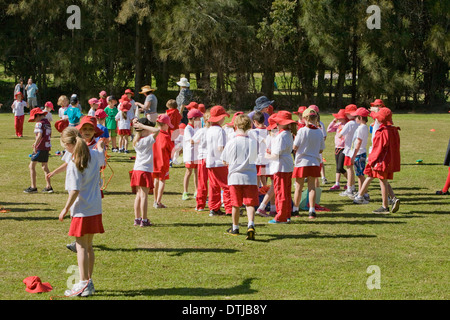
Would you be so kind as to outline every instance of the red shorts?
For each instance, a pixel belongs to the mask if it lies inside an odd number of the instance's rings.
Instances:
[[[133,187],[137,187],[137,186],[141,187],[145,187],[151,189],[155,188],[154,187],[153,182],[153,177],[151,172],[140,171],[138,170],[132,170],[134,171],[130,171],[130,186]]]
[[[344,166],[352,166],[351,159],[350,157],[345,156],[344,161]]]
[[[129,129],[118,129],[117,134],[118,132],[118,135],[126,136],[130,136],[131,134],[131,130]]]
[[[320,174],[321,168],[320,166],[306,166],[304,167],[295,167],[293,173],[292,178],[298,178],[317,177],[321,177],[321,172]]]
[[[193,161],[189,162],[187,162],[185,163],[185,167],[189,169],[197,169],[198,167],[198,163],[196,163]]]
[[[153,172],[152,175],[153,179],[157,179],[161,181],[164,181],[169,179],[169,171],[165,172]]]
[[[72,218],[68,235],[70,236],[79,237],[88,234],[104,233],[102,221],[102,214],[98,214],[98,215],[86,217],[72,217]]]
[[[257,185],[230,185],[229,188],[230,191],[231,205],[235,207],[239,207],[243,204],[247,206],[259,206],[259,193]]]
[[[266,165],[256,165],[257,171],[257,176],[269,176],[266,173]]]
[[[365,174],[369,177],[376,178],[384,180],[393,180],[393,172],[374,171],[371,167],[367,166],[366,167],[363,174]]]

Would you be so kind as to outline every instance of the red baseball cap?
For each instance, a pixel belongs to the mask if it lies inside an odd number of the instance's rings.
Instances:
[[[392,125],[393,124],[392,119],[392,113],[390,109],[385,107],[382,108],[378,110],[380,111],[373,113],[373,118],[379,121],[380,123],[388,125]]]
[[[196,118],[200,118],[204,115],[197,109],[191,109],[188,113],[187,115],[188,119]]]
[[[339,113],[333,114],[332,114],[334,118],[339,119],[346,119],[345,109],[341,109],[337,112]]]
[[[130,110],[132,106],[130,102],[128,101],[130,100],[122,100],[121,103],[120,110],[124,112],[126,112]]]
[[[19,90],[19,92],[15,93],[14,97],[15,97],[16,100],[17,98],[17,96],[20,95],[22,96],[22,100],[24,96],[23,95]]]
[[[203,113],[207,112],[206,111],[206,108],[204,104],[199,104],[198,106],[198,110]]]
[[[43,283],[39,277],[35,276],[31,276],[24,279],[23,282],[26,286],[26,291],[30,293],[37,293],[48,292],[52,291],[52,287],[49,282]]]
[[[132,94],[130,95],[134,96],[134,92],[130,89],[126,89],[125,92],[125,94]]]
[[[68,119],[62,119],[57,121],[56,121],[54,125],[57,131],[61,133],[66,128],[69,126],[69,122]]]
[[[88,103],[90,104],[88,105],[98,104],[101,102],[96,98],[91,98],[92,99],[89,99]]]
[[[51,101],[47,101],[44,106],[50,108],[52,110],[54,110],[54,106],[52,102]]]
[[[276,128],[277,124],[276,125],[275,119],[277,115],[277,113],[273,113],[268,119],[269,126],[265,129],[270,130],[274,130],[272,129]]]
[[[120,104],[121,103],[125,101],[130,101],[130,100],[126,94],[124,94],[124,96],[123,94],[119,100]]]
[[[34,122],[35,120],[36,115],[46,115],[47,113],[47,112],[42,110],[38,107],[34,108],[30,111],[30,117],[28,121],[29,122]]]
[[[95,111],[95,117],[102,119],[106,118],[107,116],[106,112],[102,109],[99,109]]]
[[[317,113],[319,113],[319,107],[316,105],[310,105],[309,108],[313,110]]]
[[[210,111],[210,117],[208,121],[209,122],[218,122],[224,118],[225,117],[230,117],[230,116],[222,106],[218,105],[213,107],[212,107]]]
[[[356,111],[351,114],[351,116],[357,116],[368,117],[370,113],[366,108],[361,107],[356,110]]]
[[[376,106],[385,107],[385,105],[383,101],[384,100],[378,99],[377,99],[373,102],[369,104],[372,106]]]
[[[287,125],[292,123],[296,123],[297,122],[292,119],[292,114],[288,111],[283,110],[278,112],[276,117],[274,119],[277,124],[283,125]]]
[[[347,105],[344,110],[345,110],[346,115],[347,114],[350,114],[356,111],[359,108],[356,105],[352,104],[348,105]]]
[[[104,134],[103,130],[97,127],[97,121],[95,117],[89,116],[84,116],[81,120],[80,124],[77,127],[76,125],[76,129],[77,129],[80,131],[82,127],[86,124],[89,124],[93,126],[95,130],[94,137],[98,137]]]
[[[196,109],[198,109],[198,103],[196,102],[190,102],[186,107],[187,110]]]
[[[298,111],[294,111],[293,113],[298,115],[299,114],[303,114],[303,112],[308,108],[305,106],[299,106]]]
[[[168,128],[173,128],[173,126],[170,120],[170,117],[166,114],[161,114],[159,115],[158,116],[156,122],[157,120],[157,122],[166,124],[170,127]]]
[[[232,126],[230,127],[234,126],[234,122],[237,116],[245,113],[242,113],[244,112],[239,111],[234,114],[230,123],[227,123],[227,126]]]
[[[103,92],[102,90],[99,94],[99,96],[106,97],[107,96],[107,92],[103,90]]]

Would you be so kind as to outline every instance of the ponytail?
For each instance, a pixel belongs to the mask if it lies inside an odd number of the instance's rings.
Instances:
[[[78,170],[82,172],[86,169],[91,158],[89,148],[86,143],[81,136],[78,130],[74,127],[68,127],[62,132],[61,137],[61,143],[64,147],[64,144],[70,144],[74,145],[74,150],[72,155],[73,157],[73,161]]]

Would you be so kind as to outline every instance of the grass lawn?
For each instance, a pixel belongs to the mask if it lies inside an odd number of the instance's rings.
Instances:
[[[449,225],[450,197],[433,195],[443,186],[448,170],[442,164],[450,135],[449,114],[403,114],[394,116],[394,121],[401,129],[402,171],[395,175],[392,185],[401,201],[400,211],[395,214],[377,215],[370,213],[382,203],[377,179],[370,187],[372,202],[368,205],[353,205],[349,199],[340,197],[337,192],[327,191],[332,184],[325,185],[320,204],[332,210],[319,214],[315,221],[309,221],[306,211],[287,225],[268,225],[269,218],[256,217],[256,241],[245,241],[245,235],[232,237],[223,233],[231,225],[231,217],[209,217],[207,212],[196,213],[194,200],[182,201],[182,180],[185,170],[182,166],[172,167],[163,200],[168,209],[153,209],[150,202],[150,218],[155,226],[147,228],[133,227],[133,201],[128,174],[135,162],[129,158],[135,154],[111,154],[110,163],[115,173],[105,192],[103,221],[106,233],[94,237],[96,257],[94,276],[96,294],[88,299],[214,300],[393,299],[449,299]],[[0,114],[0,205],[9,210],[0,215],[0,300],[49,299],[63,294],[74,275],[69,268],[77,264],[76,255],[64,247],[74,239],[67,236],[70,220],[58,222],[58,216],[68,197],[64,189],[65,173],[53,178],[54,194],[26,194],[21,191],[30,185],[28,165],[33,141],[33,124],[25,121],[24,138],[15,138],[13,114]],[[36,275],[53,286],[53,292],[40,294],[27,294],[22,279]],[[334,134],[330,134],[326,142],[326,174],[329,181],[334,182]],[[58,131],[53,130],[50,171],[62,164],[55,152],[61,150]],[[368,266],[378,266],[381,275],[380,289],[370,290],[366,283],[372,274],[367,272]],[[44,188],[42,169],[38,169],[38,189]],[[247,217],[241,217],[241,231],[246,229]],[[326,126],[332,119],[331,115],[321,115]],[[424,160],[422,165],[415,164],[418,159]],[[106,170],[106,179],[112,171]]]

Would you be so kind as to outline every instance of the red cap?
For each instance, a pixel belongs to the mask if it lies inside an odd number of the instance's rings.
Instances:
[[[130,89],[126,89],[125,92],[125,94],[132,94],[130,95],[134,96],[134,92]]]
[[[184,123],[180,123],[179,125],[179,129],[185,129],[186,128],[186,124]]]
[[[41,110],[38,106],[30,111],[30,117],[28,121],[29,122],[34,122],[35,120],[36,115],[46,115],[47,113],[48,112]]]
[[[381,123],[387,125],[391,125],[393,124],[392,119],[392,114],[391,110],[385,107],[384,107],[380,109],[379,110],[377,113],[373,113],[373,117]]]
[[[89,124],[93,126],[95,130],[95,132],[94,137],[98,137],[104,134],[103,130],[97,127],[97,121],[95,117],[89,116],[84,116],[81,120],[80,124],[77,127],[76,125],[76,129],[77,129],[80,131],[82,127],[86,124]]]
[[[339,119],[346,119],[346,116],[345,109],[341,109],[337,112],[339,113],[333,114],[332,114],[334,118]]]
[[[351,116],[357,116],[368,117],[370,113],[366,108],[361,107],[356,110],[356,111],[351,114]]]
[[[106,118],[107,116],[106,112],[102,109],[99,109],[95,111],[95,117],[102,119]]]
[[[196,102],[190,102],[186,107],[187,110],[196,109],[198,109],[198,103]]]
[[[210,113],[210,117],[208,121],[209,122],[218,122],[224,118],[225,117],[230,117],[230,116],[222,106],[217,105],[217,106],[212,107]]]
[[[292,120],[292,115],[290,112],[283,110],[278,112],[276,117],[275,118],[275,122],[278,124],[283,125],[287,125],[292,123],[296,123],[296,121]]]
[[[170,120],[170,117],[166,114],[160,114],[159,116],[158,114],[157,122],[166,124],[170,127],[168,128],[173,128],[173,126]]]
[[[24,279],[23,282],[26,286],[26,291],[30,293],[37,293],[48,292],[52,291],[52,287],[49,282],[43,283],[42,283],[40,278],[36,276],[31,276]]]
[[[121,111],[126,112],[130,110],[132,106],[130,102],[128,101],[130,100],[122,100],[120,108]]]
[[[303,112],[308,108],[305,106],[299,106],[298,111],[294,111],[293,113],[298,115],[299,114],[303,114]]]
[[[22,96],[22,100],[24,98],[23,94],[19,91],[20,92],[16,92],[14,96],[15,98],[16,99],[18,98],[16,97],[20,94]]]
[[[319,112],[319,107],[316,105],[310,105],[309,108],[313,110],[318,114]]]
[[[276,125],[275,119],[277,115],[277,113],[273,113],[268,119],[269,126],[265,129],[270,130],[274,130],[272,129],[276,128],[277,124]]]
[[[379,99],[377,99],[373,102],[369,104],[372,106],[386,107],[385,106],[383,100]]]
[[[69,126],[69,122],[68,119],[62,119],[57,121],[56,121],[54,125],[57,131],[61,133],[63,130]]]
[[[121,103],[125,101],[130,101],[130,100],[126,94],[124,94],[124,96],[123,94],[119,100],[120,104]]]
[[[200,118],[204,115],[197,109],[191,109],[188,113],[187,115],[188,119],[196,118]]]
[[[92,99],[89,99],[88,103],[90,104],[88,105],[98,104],[101,102],[96,98],[91,98]]]
[[[47,107],[51,109],[52,110],[54,110],[54,106],[52,102],[51,101],[47,101],[45,104],[45,107]]]
[[[198,110],[203,113],[207,112],[206,111],[205,105],[203,104],[199,104],[198,106]]]
[[[358,107],[356,105],[352,104],[348,105],[345,108],[345,112],[346,114],[350,114],[356,111]]]
[[[106,97],[107,96],[107,92],[103,90],[103,92],[102,90],[99,94],[99,96]]]
[[[237,116],[245,113],[242,113],[244,112],[239,111],[234,114],[230,123],[227,123],[227,126],[234,126],[234,122]]]

